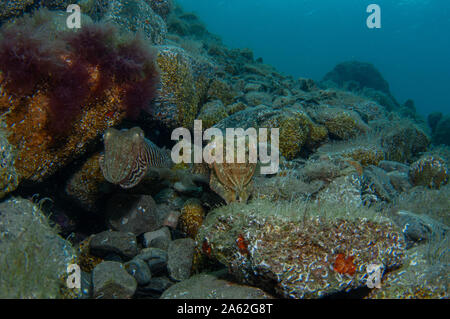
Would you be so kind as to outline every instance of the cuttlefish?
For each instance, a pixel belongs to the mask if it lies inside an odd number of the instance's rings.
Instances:
[[[139,127],[135,127],[128,130],[119,130],[112,128],[108,128],[103,135],[104,145],[104,153],[99,159],[100,167],[106,180],[111,183],[117,184],[126,189],[134,187],[142,181],[147,175],[151,168],[170,169],[173,164],[171,160],[169,151],[158,147],[152,142],[145,138],[143,131]]]
[[[112,128],[108,128],[103,135],[104,145],[104,152],[99,159],[99,164],[102,172],[106,180],[113,184],[119,185],[123,188],[128,189],[136,186],[152,172],[157,173],[160,179],[173,182],[174,189],[183,193],[201,192],[202,188],[195,185],[195,182],[208,183],[208,177],[183,170],[172,170],[173,164],[169,150],[160,148],[151,141],[145,138],[144,133],[138,126],[130,129],[119,130]]]

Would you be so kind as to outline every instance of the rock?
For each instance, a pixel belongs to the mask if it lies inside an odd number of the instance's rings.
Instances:
[[[238,283],[249,284],[267,291],[274,291],[279,295],[286,298],[317,298],[365,286],[367,275],[366,267],[371,264],[379,264],[385,269],[392,269],[401,265],[403,256],[405,243],[403,237],[392,222],[366,207],[353,208],[326,202],[314,203],[279,201],[275,203],[265,200],[256,200],[246,205],[235,203],[216,209],[209,213],[196,239],[196,243],[202,243],[206,237],[210,247],[210,258],[223,264]],[[341,267],[344,256],[346,267]]]
[[[130,261],[124,264],[125,268],[129,274],[133,276],[139,286],[143,286],[147,285],[150,281],[152,274],[146,262],[138,256],[137,256]]]
[[[99,201],[102,194],[102,186],[107,183],[100,168],[99,163],[100,153],[96,153],[84,162],[82,166],[68,179],[65,189],[66,194],[84,209],[93,212],[97,212],[99,208]]]
[[[400,210],[393,217],[395,221],[402,231],[409,247],[410,246],[415,243],[419,243],[428,241],[434,239],[434,240],[442,238],[446,236],[449,231],[449,227],[425,215],[421,215],[415,214],[411,212]]]
[[[127,299],[132,297],[136,291],[137,283],[135,279],[124,269],[123,265],[117,262],[105,261],[95,267],[93,271],[93,286],[94,292],[93,297],[97,299]]]
[[[116,231],[105,231],[94,235],[90,241],[90,252],[95,255],[102,257],[107,255],[110,253],[114,253],[128,260],[131,259],[138,254],[138,250],[136,238],[133,233],[128,233]]]
[[[250,106],[254,106],[261,105],[261,104],[268,105],[270,106],[272,103],[273,97],[269,94],[265,92],[253,91],[249,91],[251,92],[246,93],[244,97],[245,102]]]
[[[184,203],[185,199],[178,194],[173,188],[165,188],[155,195],[154,198],[157,204],[165,204],[169,205],[172,209],[177,210],[181,209]]]
[[[394,161],[402,163],[410,163],[422,152],[426,151],[428,146],[430,143],[430,139],[422,130],[412,123],[408,121],[402,121],[398,122],[390,123],[390,127],[384,130],[382,134],[382,145],[386,152],[386,159],[390,161]]]
[[[448,240],[440,244],[430,245],[422,245],[408,249],[405,253],[405,260],[402,267],[383,276],[381,283],[381,289],[372,289],[367,298],[374,299],[444,299],[448,298],[448,289],[449,285],[448,276]],[[441,257],[435,258],[440,255]]]
[[[168,227],[164,227],[152,232],[148,232],[143,235],[144,239],[144,246],[147,247],[152,247],[159,248],[165,250],[167,250],[169,244],[171,240],[171,235],[170,231]]]
[[[207,103],[203,105],[197,118],[197,119],[202,121],[202,128],[205,129],[209,128],[228,116],[227,110],[221,100],[215,100]]]
[[[165,290],[160,299],[271,299],[272,297],[260,289],[253,287],[241,285],[216,278],[215,276],[207,274],[197,274],[188,279],[176,284]]]
[[[259,92],[264,90],[264,86],[260,83],[255,83],[249,82],[251,83],[247,83],[244,88],[244,92],[246,93],[254,91]]]
[[[345,109],[338,107],[330,107],[326,105],[315,106],[307,110],[311,118],[316,122],[325,126],[331,136],[337,139],[345,140],[359,136],[367,133],[370,129],[363,121],[359,115],[359,114],[354,111]]]
[[[426,186],[430,188],[438,189],[442,186],[447,184],[449,179],[449,174],[447,166],[444,160],[437,156],[428,155],[424,157],[412,164],[410,168],[409,175],[411,181],[414,186]]]
[[[180,212],[169,209],[165,219],[163,223],[164,226],[167,226],[173,229],[176,229],[178,224],[178,220],[180,216]]]
[[[115,230],[123,232],[129,232],[133,233],[137,236],[143,233],[153,231],[161,228],[166,217],[167,212],[160,209],[150,195],[139,195],[119,194],[110,199],[107,205],[108,224]]]
[[[178,239],[171,242],[168,249],[168,263],[167,265],[170,277],[175,280],[178,281],[184,280],[190,277],[191,270],[194,252],[195,242],[189,238],[183,239]]]
[[[167,271],[168,253],[164,250],[157,248],[144,248],[141,252],[136,258],[138,258],[146,262],[151,272],[152,276],[157,276],[168,272]]]
[[[209,79],[212,78],[215,71],[215,67],[212,62],[203,58],[191,55],[181,48],[173,46],[159,46],[157,61],[160,71],[161,85],[159,89],[158,95],[150,112],[152,116],[170,129],[174,129],[180,127],[191,128],[198,113],[199,103],[206,94]]]
[[[16,0],[14,1],[2,1],[0,4],[0,22],[5,22],[3,21],[7,19],[13,17],[21,16],[31,8],[37,4],[44,7],[55,9],[66,9],[68,5],[72,3],[70,0],[46,0],[42,1],[34,0]]]
[[[409,166],[398,162],[384,160],[379,162],[378,166],[384,170],[389,173],[394,171],[398,171],[402,173],[408,173],[409,169]]]
[[[372,88],[390,95],[389,85],[378,70],[371,64],[357,61],[350,61],[348,62],[339,63],[333,70],[326,74],[323,80],[326,81],[332,81],[342,88],[344,88],[345,84],[349,82],[355,83],[358,89],[367,88]]]
[[[38,205],[28,200],[17,197],[12,197],[0,203],[0,298],[5,299],[21,298],[34,299],[38,298],[49,299],[68,297],[81,297],[83,292],[78,289],[67,289],[64,293],[61,289],[61,285],[66,279],[68,266],[74,263],[77,257],[76,253],[70,242],[59,236],[56,229],[50,226],[49,221]]]
[[[152,44],[163,44],[167,33],[167,27],[163,19],[153,11],[151,6],[142,0],[111,0],[109,4],[108,10],[103,17],[102,22],[113,22],[125,30],[133,32],[140,32],[145,35],[147,39],[151,41]]]
[[[139,287],[138,292],[137,291],[138,296],[148,297],[155,298],[160,298],[161,294],[170,287],[174,284],[169,278],[163,276],[161,277],[153,277],[147,285],[143,287]]]
[[[384,170],[378,167],[371,165],[364,170],[364,183],[368,191],[376,195],[380,200],[384,201],[391,202],[396,193],[393,187],[390,182],[390,178]]]
[[[398,192],[403,192],[407,191],[412,188],[412,186],[409,180],[408,174],[404,172],[394,171],[387,173],[390,181],[390,183],[394,189]]]

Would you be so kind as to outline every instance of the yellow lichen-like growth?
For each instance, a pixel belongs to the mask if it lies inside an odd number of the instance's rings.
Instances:
[[[443,159],[439,157],[429,156],[425,156],[411,165],[409,175],[413,185],[418,186],[426,186],[432,188],[438,189],[442,186],[448,183],[449,178],[448,169],[446,164]]]
[[[225,82],[220,80],[214,79],[216,80],[213,80],[209,87],[207,92],[209,100],[210,99],[220,99],[223,103],[225,106],[231,104],[233,101],[236,94],[235,93],[231,87]]]
[[[46,91],[42,90],[27,98],[14,100],[9,110],[0,119],[5,123],[8,134],[8,142],[16,148],[18,154],[15,160],[15,168],[21,179],[27,179],[35,181],[41,181],[46,177],[54,173],[59,168],[65,165],[72,159],[80,155],[85,151],[87,143],[99,135],[107,128],[119,123],[125,116],[125,110],[121,104],[123,90],[116,86],[106,92],[102,99],[91,99],[84,107],[82,112],[74,121],[71,129],[63,141],[55,140],[54,135],[48,128],[48,123],[50,115],[49,99]]]
[[[91,237],[89,237],[79,243],[78,252],[78,258],[77,263],[82,271],[90,273],[95,267],[96,266],[104,260],[100,258],[92,255],[89,250]]]
[[[202,224],[205,217],[205,211],[202,206],[200,201],[195,199],[190,199],[186,201],[181,210],[181,214],[179,220],[181,230],[185,232],[191,238],[195,239],[198,231]]]
[[[341,153],[342,156],[351,158],[356,161],[358,161],[361,165],[366,166],[373,165],[378,167],[379,162],[384,160],[385,158],[384,152],[380,150],[375,148],[365,147],[354,147]]]
[[[297,111],[293,111],[289,112],[283,113],[272,118],[267,121],[264,126],[280,129],[279,146],[280,153],[287,159],[290,160],[296,157],[304,146],[311,148],[317,147],[323,141],[327,138],[328,132],[325,127],[314,124],[311,120],[305,113]]]
[[[165,102],[173,104],[177,109],[176,119],[171,119],[176,122],[171,124],[172,127],[178,125],[189,128],[192,127],[193,123],[198,111],[199,97],[196,91],[196,82],[194,79],[191,68],[188,61],[181,56],[183,55],[170,51],[160,51],[157,58],[157,62],[161,72],[161,90],[160,95],[164,98]]]
[[[100,152],[90,157],[68,181],[66,187],[66,193],[79,201],[83,206],[85,208],[89,210],[95,210],[96,208],[97,201],[100,195],[100,187],[102,183],[106,182],[99,165]]]

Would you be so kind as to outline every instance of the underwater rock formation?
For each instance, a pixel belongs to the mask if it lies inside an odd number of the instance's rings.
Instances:
[[[56,229],[49,225],[49,221],[37,205],[26,199],[16,197],[0,203],[0,267],[1,271],[0,280],[0,298],[63,298],[66,293],[64,289],[68,265],[76,262],[76,254],[70,243],[59,236]],[[81,293],[79,289],[72,292],[73,297]]]
[[[449,179],[449,175],[447,166],[443,159],[438,157],[430,156],[426,156],[412,164],[410,169],[409,174],[411,181],[414,186],[426,186],[430,188],[434,188],[439,189],[443,185],[447,184]]]
[[[179,127],[191,128],[199,110],[199,104],[208,87],[209,80],[212,76],[214,71],[213,65],[207,60],[190,56],[186,51],[181,48],[173,46],[160,46],[157,61],[161,74],[161,86],[158,92],[159,94],[155,102],[155,106],[151,112],[153,116],[166,125],[170,130]]]
[[[352,84],[356,85],[358,89],[367,88],[371,88],[385,93],[390,95],[389,85],[376,68],[372,64],[363,62],[353,61],[343,62],[336,65],[334,69],[325,75],[323,81],[332,81],[342,88],[346,85],[348,86],[348,82],[352,82]]]
[[[117,32],[113,27],[101,25],[85,25],[80,32],[56,31],[52,24],[53,14],[43,12],[32,17],[26,17],[2,28],[2,38],[0,42],[0,71],[2,99],[0,119],[2,129],[16,156],[8,161],[13,164],[19,183],[23,180],[38,182],[48,177],[78,157],[84,154],[89,144],[102,134],[105,129],[119,123],[126,117],[136,117],[141,110],[148,107],[148,103],[155,93],[155,86],[158,80],[158,75],[152,50],[136,37],[124,42],[119,40]],[[48,38],[47,31],[56,35],[52,40]],[[35,27],[37,23],[42,24],[40,28]],[[10,146],[2,145],[7,150]]]
[[[167,27],[163,18],[154,12],[151,5],[147,1],[139,0],[109,0],[108,9],[103,16],[102,22],[108,23],[109,22],[113,22],[125,30],[132,32],[139,32],[145,35],[145,37],[154,45],[164,44],[167,32]]]
[[[238,282],[259,287],[267,291],[274,291],[278,296],[286,298],[316,298],[364,286],[366,282],[366,267],[370,264],[380,264],[385,271],[401,266],[405,244],[402,235],[389,220],[377,217],[375,213],[363,208],[355,209],[337,208],[336,205],[283,202],[271,203],[267,201],[259,200],[246,205],[233,204],[215,210],[209,213],[197,237],[198,246],[206,240],[210,247],[210,257],[226,265],[231,273]],[[337,262],[341,253],[349,263],[350,268],[341,268]]]

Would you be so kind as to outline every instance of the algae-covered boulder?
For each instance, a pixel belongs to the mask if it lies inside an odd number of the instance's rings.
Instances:
[[[430,143],[430,139],[424,131],[410,121],[397,121],[392,123],[384,130],[381,143],[386,153],[386,160],[395,161],[402,163],[410,163],[422,152],[426,151]]]
[[[157,63],[160,70],[161,84],[159,90],[159,95],[151,112],[154,117],[171,129],[181,127],[191,128],[196,117],[199,111],[199,104],[201,100],[206,94],[210,79],[214,73],[214,67],[211,62],[196,56],[192,56],[181,48],[173,46],[160,46],[157,59]]]
[[[102,22],[113,22],[125,30],[133,32],[139,32],[145,35],[148,40],[155,44],[163,44],[165,40],[167,32],[167,27],[162,17],[155,13],[150,5],[146,1],[140,0],[129,0],[125,1],[121,0],[114,0],[109,1],[108,8],[103,17]]]
[[[344,140],[356,137],[367,133],[370,129],[356,112],[337,107],[330,107],[326,105],[321,105],[316,107],[311,108],[308,112],[312,119],[316,122],[325,126],[329,132],[330,136],[340,140]]]
[[[268,291],[274,291],[282,297],[291,298],[316,298],[365,286],[367,277],[367,267],[373,264],[378,265],[386,271],[401,265],[405,243],[403,237],[394,224],[378,216],[372,211],[363,207],[357,209],[325,203],[285,202],[281,201],[274,203],[264,200],[256,200],[247,205],[233,204],[212,211],[207,217],[197,237],[197,243],[205,248],[205,242],[211,248],[206,252],[207,257],[218,261],[227,266],[230,272],[238,282],[255,286]]]
[[[242,128],[245,130],[249,128],[266,128],[270,129],[275,128],[279,128],[279,147],[280,153],[288,159],[292,159],[298,156],[303,148],[312,150],[326,140],[328,131],[324,126],[314,123],[306,113],[300,109],[295,107],[287,107],[275,110],[265,105],[258,105],[258,106],[246,109],[235,113],[213,126],[224,130],[227,128]]]
[[[76,262],[76,254],[70,243],[59,236],[54,228],[49,225],[47,217],[43,214],[37,205],[27,200],[16,197],[0,203],[0,298],[60,298],[67,297],[65,287],[65,277],[68,265]],[[73,292],[73,297],[78,293]]]

